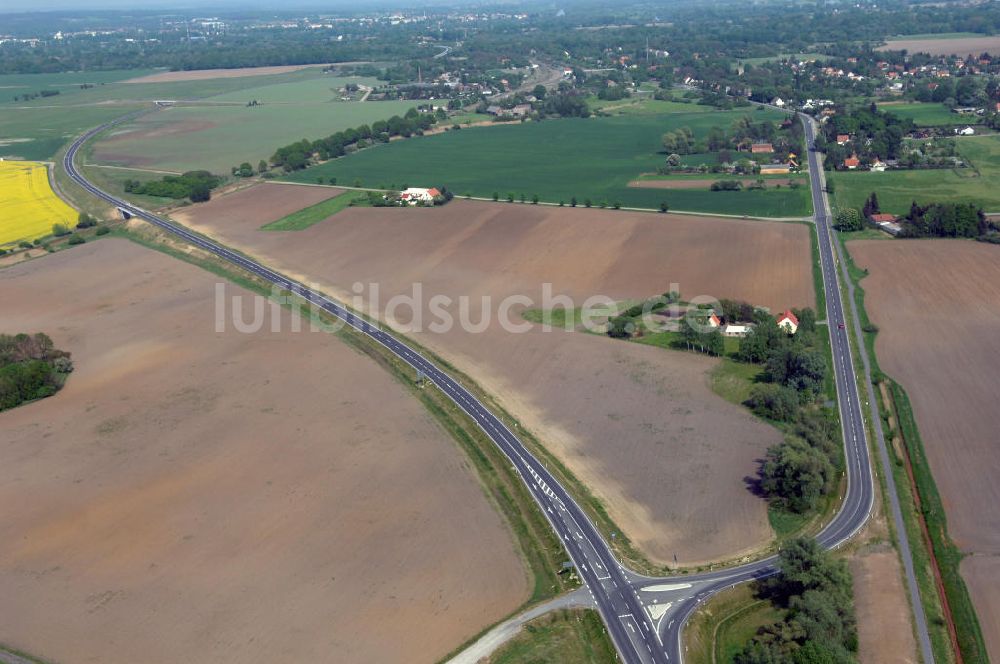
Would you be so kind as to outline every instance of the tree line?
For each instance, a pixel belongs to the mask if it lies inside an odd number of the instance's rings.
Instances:
[[[202,202],[210,200],[212,190],[222,182],[222,178],[203,170],[185,172],[179,176],[168,175],[159,180],[144,182],[137,180],[129,179],[124,181],[124,191],[130,193],[176,199],[189,199],[193,202]]]
[[[305,139],[277,149],[270,159],[270,164],[287,172],[303,169],[313,164],[316,159],[325,160],[342,156],[376,142],[387,143],[394,136],[410,137],[415,134],[419,135],[437,122],[433,113],[422,114],[412,107],[403,117],[396,115],[386,120],[378,120],[369,125],[365,124],[358,127],[342,130],[323,138],[312,141]]]

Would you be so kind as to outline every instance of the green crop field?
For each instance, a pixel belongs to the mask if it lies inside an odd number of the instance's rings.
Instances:
[[[720,192],[628,188],[627,183],[644,173],[654,172],[664,161],[660,138],[664,132],[681,127],[690,127],[696,136],[705,134],[711,126],[730,127],[734,120],[749,112],[756,119],[780,119],[783,113],[740,110],[553,120],[515,125],[477,127],[385,144],[288,176],[291,181],[314,182],[320,177],[347,185],[359,181],[363,186],[397,188],[404,186],[445,186],[456,194],[490,198],[495,191],[500,197],[538,194],[543,201],[568,203],[575,196],[581,206],[588,197],[595,204],[620,202],[623,206],[656,209],[664,200],[671,209],[760,216],[801,216],[811,213],[808,189],[771,189],[763,191]]]
[[[300,80],[276,82],[268,85],[260,85],[211,97],[210,102],[247,102],[254,99],[263,104],[311,103],[335,102],[340,100],[339,90],[349,83],[353,83],[373,87],[379,83],[374,78],[352,77],[336,77],[328,75],[316,74]]]
[[[995,184],[1000,181],[1000,137],[996,136],[959,138],[957,142],[960,153],[973,167],[965,169],[837,173],[829,176],[835,183],[835,205],[861,207],[866,197],[873,191],[877,193],[883,211],[898,214],[905,214],[914,200],[922,204],[934,202],[971,202],[982,206],[987,212],[1000,211],[1000,189]]]
[[[52,104],[78,94],[92,96],[109,85],[131,78],[147,75],[154,72],[148,70],[112,70],[112,71],[78,72],[43,74],[10,74],[0,75],[0,104],[13,101],[15,97],[30,93],[38,93],[44,90],[52,90],[60,92],[58,96],[42,98],[28,103]],[[81,85],[93,86],[82,90]]]
[[[13,157],[31,160],[48,161],[72,137],[85,130],[103,123],[136,109],[139,105],[89,106],[75,107],[35,108],[8,108],[0,103],[0,157]]]
[[[893,114],[899,117],[912,119],[917,126],[926,127],[977,124],[981,122],[981,118],[977,116],[961,115],[951,112],[944,104],[934,103],[916,103],[891,104],[880,104],[879,109]]]
[[[306,104],[317,99],[330,100],[333,95],[322,92],[347,80],[324,76],[318,67],[284,74],[161,83],[127,83],[123,81],[151,73],[141,70],[0,76],[0,156],[40,160],[49,160],[69,138],[79,132],[159,100],[186,100],[212,97],[212,101],[231,102],[282,96],[284,101]],[[15,96],[44,89],[59,90],[59,95],[27,101],[12,101]],[[293,111],[285,123],[286,128],[297,121]],[[94,86],[82,90],[81,84]],[[289,141],[303,137],[294,135]],[[307,128],[321,124],[313,122]],[[277,144],[267,146],[272,151]]]
[[[112,136],[96,143],[94,153],[95,163],[179,171],[205,169],[224,174],[233,166],[245,161],[254,164],[271,156],[277,148],[304,138],[317,139],[338,131],[404,113],[415,104],[407,101],[386,102],[352,102],[267,104],[250,108],[242,105],[170,107],[144,116],[116,130]],[[243,95],[253,95],[255,90],[246,90]]]

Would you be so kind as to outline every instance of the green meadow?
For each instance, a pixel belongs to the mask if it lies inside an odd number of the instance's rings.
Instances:
[[[960,115],[952,112],[944,104],[915,102],[899,104],[892,103],[879,105],[880,110],[891,113],[899,117],[912,119],[917,126],[928,127],[967,124],[975,125],[981,122],[981,118],[977,116]]]
[[[803,216],[811,213],[808,189],[775,188],[762,191],[714,192],[703,190],[666,190],[631,188],[626,185],[644,173],[654,172],[665,160],[660,138],[664,132],[689,126],[696,136],[704,136],[713,125],[728,129],[736,119],[749,113],[754,119],[780,120],[783,114],[772,111],[697,111],[689,113],[659,113],[582,119],[572,118],[520,124],[469,128],[380,145],[288,176],[289,180],[302,182],[333,181],[346,185],[360,184],[367,187],[444,186],[456,194],[490,198],[495,192],[502,200],[511,194],[517,199],[538,195],[542,201],[569,204],[574,196],[582,207],[588,198],[592,204],[657,209],[664,200],[671,209],[755,216]],[[702,160],[714,161],[715,155],[702,155]]]

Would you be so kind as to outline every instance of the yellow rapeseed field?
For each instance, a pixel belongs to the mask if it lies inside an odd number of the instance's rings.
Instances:
[[[69,228],[74,228],[78,214],[54,194],[49,183],[46,165],[37,162],[17,161],[0,161],[0,247],[11,245],[24,240],[30,241],[51,234],[53,225],[57,223],[65,224]]]

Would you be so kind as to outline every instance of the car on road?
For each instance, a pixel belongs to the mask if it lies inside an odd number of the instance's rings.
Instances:
[[[838,328],[841,329],[845,329],[845,325],[843,322],[839,322],[841,323],[838,323]]]

